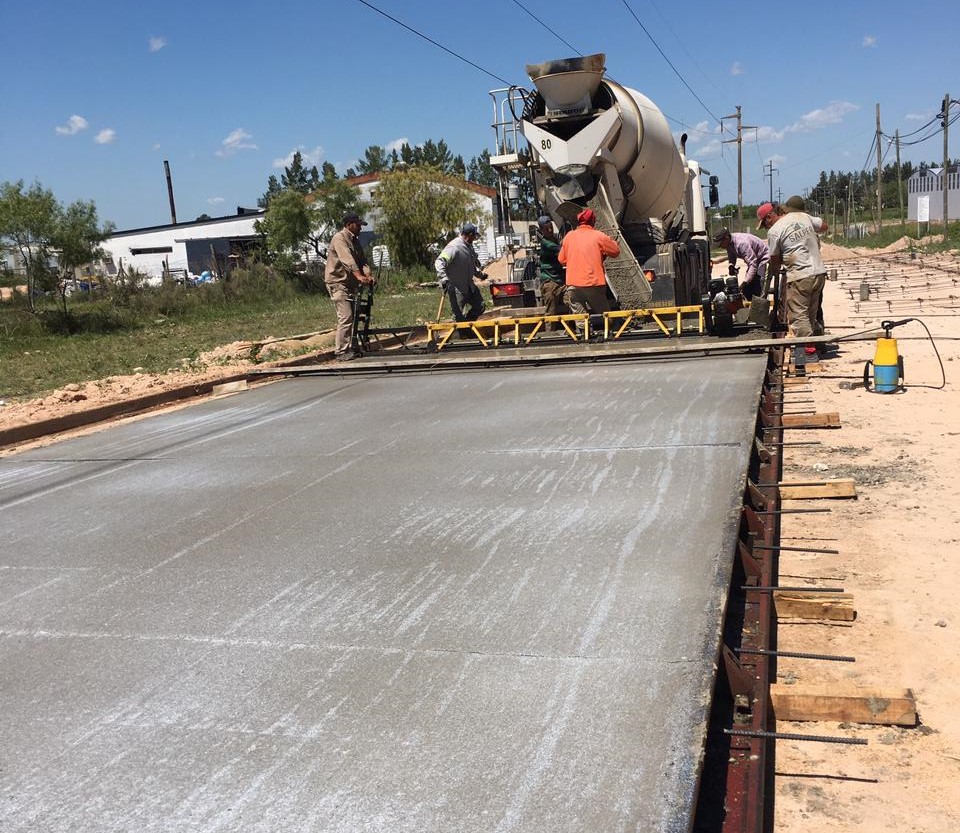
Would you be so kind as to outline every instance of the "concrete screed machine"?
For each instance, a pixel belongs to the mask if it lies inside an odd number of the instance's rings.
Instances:
[[[500,217],[509,217],[508,186],[510,178],[527,174],[532,180],[536,202],[562,230],[575,227],[577,214],[587,206],[596,213],[596,227],[617,240],[622,254],[605,262],[608,285],[621,310],[693,307],[701,308],[708,332],[728,332],[742,303],[735,278],[711,280],[707,220],[697,162],[685,158],[685,133],[678,150],[664,115],[649,98],[604,76],[605,54],[549,61],[525,67],[536,91],[512,87],[492,91],[497,151],[489,160],[500,176]],[[709,177],[711,204],[717,200],[717,178]]]

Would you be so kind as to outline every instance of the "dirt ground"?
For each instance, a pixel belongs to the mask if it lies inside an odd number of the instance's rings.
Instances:
[[[858,498],[851,500],[796,501],[796,507],[830,507],[831,514],[784,515],[783,545],[838,549],[839,555],[785,552],[781,556],[781,584],[838,584],[853,595],[858,618],[852,623],[781,623],[778,636],[780,650],[855,656],[856,663],[780,659],[777,682],[802,686],[829,683],[886,689],[913,689],[921,722],[913,728],[830,723],[778,723],[779,732],[868,739],[868,746],[786,741],[776,744],[776,833],[875,833],[888,830],[951,833],[960,829],[960,711],[957,706],[960,672],[960,611],[958,605],[960,550],[960,395],[957,384],[960,356],[957,310],[931,308],[920,316],[930,330],[946,371],[947,386],[940,390],[941,370],[932,344],[920,324],[908,324],[894,331],[906,368],[906,390],[889,396],[868,392],[859,385],[865,360],[873,358],[874,340],[841,342],[839,352],[810,370],[808,384],[788,397],[791,408],[840,413],[841,429],[789,431],[786,440],[821,443],[785,448],[784,479],[798,482],[849,476],[857,481]],[[238,342],[207,354],[178,372],[161,375],[139,374],[74,385],[34,402],[0,405],[0,429],[173,387],[236,374],[252,365],[250,345]],[[824,302],[828,330],[845,337],[880,324],[858,310],[848,272],[856,262],[849,251],[825,245],[823,253],[840,278],[827,283]],[[852,252],[853,257],[881,259],[876,253]]]
[[[777,682],[801,686],[827,684],[886,689],[913,689],[920,723],[912,729],[857,724],[778,722],[778,732],[868,739],[866,747],[801,741],[778,741],[776,759],[776,828],[777,833],[911,831],[953,833],[960,828],[960,618],[957,567],[960,560],[960,394],[957,387],[960,353],[957,312],[947,305],[917,314],[929,328],[946,372],[947,386],[940,391],[941,368],[924,327],[913,322],[892,331],[905,364],[905,391],[884,396],[862,388],[863,364],[874,356],[875,341],[849,341],[811,373],[807,393],[789,394],[785,409],[840,413],[841,429],[786,431],[788,442],[818,440],[821,445],[784,448],[784,481],[809,481],[848,477],[857,480],[857,499],[786,501],[796,507],[830,507],[831,514],[785,515],[782,530],[784,546],[838,549],[839,555],[785,552],[780,556],[781,585],[805,584],[813,576],[820,585],[841,586],[853,595],[858,618],[852,623],[780,624],[778,650],[857,657],[855,663],[780,659]],[[850,261],[831,258],[840,278],[825,285],[824,301],[826,326],[833,334],[846,335],[880,324],[878,320],[858,312],[850,291]]]

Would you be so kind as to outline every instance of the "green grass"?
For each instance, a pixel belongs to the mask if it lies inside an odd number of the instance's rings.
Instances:
[[[65,322],[50,300],[40,316],[31,313],[22,300],[0,304],[0,399],[15,401],[37,397],[71,382],[80,383],[109,376],[129,374],[137,367],[148,373],[162,373],[216,347],[236,341],[255,341],[329,329],[335,322],[333,304],[325,294],[302,294],[286,289],[269,297],[222,297],[194,300],[183,292],[143,292],[137,304],[121,306],[114,300],[89,300],[75,296],[68,300],[70,334],[64,334]],[[402,326],[435,319],[439,295],[436,289],[377,292],[370,323],[372,327]]]
[[[902,226],[898,220],[885,217],[881,234],[871,234],[861,239],[845,239],[839,230],[827,238],[832,243],[840,246],[877,249],[885,247],[906,236],[911,240],[911,248],[926,252],[934,252],[960,249],[960,222],[950,222],[947,238],[941,242],[934,242],[929,238],[942,235],[943,229],[942,224],[931,224],[928,231],[924,223],[924,236],[917,238],[917,222],[907,222]]]

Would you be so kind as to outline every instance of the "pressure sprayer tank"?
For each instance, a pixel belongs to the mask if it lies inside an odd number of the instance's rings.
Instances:
[[[521,129],[541,167],[538,178],[547,206],[553,210],[567,202],[587,202],[602,181],[613,211],[624,223],[655,218],[667,224],[680,206],[688,174],[664,115],[648,97],[603,77],[605,56],[599,54],[526,66],[526,70],[539,93],[524,112]]]

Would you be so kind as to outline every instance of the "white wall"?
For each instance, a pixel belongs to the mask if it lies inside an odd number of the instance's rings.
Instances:
[[[187,269],[186,240],[240,237],[249,237],[255,234],[254,223],[262,217],[262,213],[231,217],[191,224],[179,224],[175,226],[163,226],[116,233],[105,241],[102,247],[112,258],[115,265],[119,268],[121,258],[125,269],[135,269],[151,277],[162,276],[164,258],[170,269]],[[170,248],[171,253],[142,254],[134,255],[132,250]]]
[[[942,178],[939,174],[939,169],[927,169],[925,178],[920,178],[918,174],[913,174],[908,180],[908,220],[917,221],[918,211],[918,198],[924,196],[929,196],[929,220],[935,222],[943,222],[943,201]],[[948,215],[950,220],[960,220],[960,172],[951,171],[947,177],[948,193]],[[927,187],[921,188],[921,183]]]

